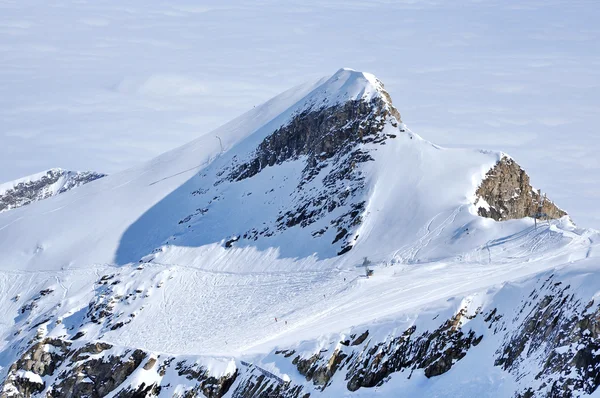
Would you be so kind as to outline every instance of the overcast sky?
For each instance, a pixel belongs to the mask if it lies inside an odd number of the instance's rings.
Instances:
[[[502,150],[510,154],[531,174],[534,185],[542,188],[581,225],[600,228],[600,141],[596,130],[600,117],[600,2],[594,0],[546,1],[255,1],[251,2],[215,1],[37,1],[0,1],[0,183],[52,167],[115,173],[206,133],[241,113],[292,86],[333,73],[342,66],[373,73],[384,82],[408,127],[436,144]]]

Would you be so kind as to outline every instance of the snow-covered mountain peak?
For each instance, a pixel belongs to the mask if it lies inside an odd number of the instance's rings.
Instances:
[[[311,93],[303,99],[302,104],[297,111],[300,112],[310,109],[316,109],[339,105],[348,102],[358,101],[367,102],[371,102],[377,99],[383,100],[382,105],[390,109],[397,120],[397,122],[401,122],[399,112],[393,107],[391,98],[385,89],[383,83],[372,74],[358,71],[348,68],[342,68],[326,80]]]
[[[358,71],[348,68],[342,68],[330,77],[320,88],[317,92],[323,99],[332,102],[334,98],[340,102],[351,100],[369,100],[375,97],[379,97],[383,88],[382,84],[373,74]]]
[[[439,147],[419,137],[403,124],[382,84],[372,75],[342,68],[333,76],[292,89],[255,108],[218,129],[146,163],[28,207],[0,215],[0,306],[8,315],[0,327],[0,378],[6,379],[0,397],[21,397],[33,392],[61,398],[85,396],[164,397],[191,395],[249,397],[343,396],[379,385],[395,396],[387,381],[415,389],[430,385],[433,393],[406,396],[439,395],[449,386],[475,395],[506,379],[505,397],[529,387],[540,389],[562,371],[566,376],[557,389],[585,380],[575,388],[584,391],[597,387],[598,340],[597,278],[584,279],[598,257],[598,233],[576,228],[558,207],[534,191],[524,170],[512,159],[499,152]],[[549,366],[543,355],[546,336],[557,336],[548,346],[560,358]],[[569,364],[582,341],[578,336],[587,338],[579,366]],[[553,270],[578,261],[582,269],[572,274]],[[527,361],[537,364],[546,373],[527,373]],[[484,367],[486,373],[473,385],[473,370]],[[569,312],[561,315],[560,304],[571,300]],[[430,377],[444,378],[440,384],[425,382]],[[540,210],[548,220],[533,222]],[[525,373],[528,386],[516,384]],[[461,383],[444,382],[457,374]]]

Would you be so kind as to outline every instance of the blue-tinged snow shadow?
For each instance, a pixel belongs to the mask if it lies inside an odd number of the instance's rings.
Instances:
[[[301,159],[266,168],[253,177],[240,181],[230,178],[232,155],[224,155],[202,170],[169,194],[147,211],[126,230],[121,239],[114,260],[116,264],[121,265],[139,261],[160,247],[167,245],[181,247],[200,247],[217,243],[226,248],[228,241],[240,237],[232,246],[239,247],[253,247],[261,251],[276,248],[281,258],[302,258],[314,255],[321,259],[334,257],[340,249],[331,242],[336,238],[332,227],[324,234],[315,238],[312,234],[327,225],[325,219],[303,228],[298,225],[282,229],[277,222],[282,210],[294,209],[297,205],[293,200],[304,164]]]

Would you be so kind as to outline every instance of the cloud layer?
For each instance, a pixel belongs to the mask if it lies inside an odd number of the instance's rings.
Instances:
[[[372,72],[384,81],[406,123],[423,137],[442,145],[479,147],[505,150],[518,160],[531,174],[534,185],[542,187],[582,225],[600,227],[600,166],[597,155],[600,145],[596,132],[600,109],[599,8],[591,2],[527,1],[523,2],[349,1],[265,1],[251,5],[240,2],[203,2],[202,7],[188,1],[124,3],[112,0],[105,2],[68,1],[41,5],[25,1],[2,2],[0,12],[0,182],[54,167],[94,170],[111,173],[133,165],[201,135],[293,85],[332,73],[344,66]]]

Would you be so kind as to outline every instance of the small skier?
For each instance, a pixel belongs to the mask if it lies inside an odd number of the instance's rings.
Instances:
[[[277,322],[277,317],[273,318],[275,319],[275,322]]]

